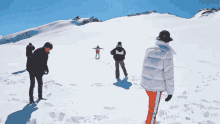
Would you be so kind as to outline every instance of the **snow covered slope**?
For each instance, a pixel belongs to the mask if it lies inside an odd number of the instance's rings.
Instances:
[[[12,41],[12,43],[25,39],[29,38],[35,35],[44,33],[49,31],[53,31],[57,29],[72,25],[74,26],[78,26],[83,25],[87,23],[94,22],[95,20],[95,18],[93,17],[86,18],[82,18],[78,17],[80,18],[75,18],[68,20],[61,20],[57,21],[47,24],[37,27],[32,28],[22,31],[8,35],[4,37],[1,37],[0,35],[0,44],[11,43]]]
[[[218,10],[213,8],[214,9],[210,9],[212,10],[205,8],[207,9],[202,9],[192,18],[197,18],[206,17],[212,15],[217,12],[218,12]]]
[[[31,38],[20,40],[19,42],[0,45],[0,111],[0,124],[14,122],[24,124],[27,120],[29,124],[69,124],[73,123],[88,124],[141,124],[146,120],[148,108],[148,96],[140,84],[141,75],[145,50],[149,47],[155,44],[155,40],[161,30],[166,30],[170,31],[173,41],[168,44],[178,53],[174,57],[174,70],[175,90],[172,99],[168,102],[164,101],[167,96],[165,92],[162,95],[157,116],[157,122],[160,124],[218,124],[220,120],[220,97],[218,97],[218,93],[220,86],[220,57],[219,16],[219,12],[216,12],[206,18],[190,19],[186,19],[167,14],[152,13],[147,15],[115,18],[101,23],[91,23],[87,25],[77,26],[70,25],[71,20],[66,20],[62,21],[66,26],[38,34]],[[49,73],[43,77],[43,96],[49,100],[38,102],[33,105],[27,105],[29,100],[28,96],[30,81],[28,72],[12,75],[13,72],[21,71],[25,69],[26,62],[25,49],[30,41],[36,48],[41,47],[48,41],[54,44],[54,49],[50,52],[48,61]],[[109,52],[116,47],[118,41],[122,41],[122,46],[126,49],[125,65],[128,72],[128,81],[132,83],[132,87],[128,90],[112,85],[116,82],[115,75],[115,62]],[[93,48],[98,45],[105,50],[100,50],[100,60],[95,60],[95,50]],[[34,98],[37,101],[37,82],[35,85]],[[121,78],[125,78],[120,68]],[[56,28],[62,22],[60,21],[56,24]]]

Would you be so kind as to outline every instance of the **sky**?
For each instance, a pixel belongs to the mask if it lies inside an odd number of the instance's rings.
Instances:
[[[164,1],[158,0],[98,0],[55,0],[51,1],[43,0],[34,1],[24,0],[0,0],[0,31],[0,35],[4,36],[21,31],[31,28],[36,27],[56,21],[61,20],[66,20],[71,19],[77,16],[85,18],[94,16],[96,18],[103,21],[108,20],[112,18],[124,16],[131,14],[139,13],[147,11],[155,10],[160,13],[170,13],[185,18],[190,18],[194,16],[200,9],[210,8],[219,8],[219,0],[162,0]]]

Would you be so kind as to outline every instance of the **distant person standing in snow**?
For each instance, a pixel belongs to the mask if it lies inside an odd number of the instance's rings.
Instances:
[[[42,78],[44,74],[48,74],[49,72],[49,71],[47,64],[49,51],[53,49],[53,45],[51,43],[47,42],[48,43],[45,43],[43,47],[39,48],[36,50],[34,52],[32,56],[28,62],[27,65],[27,71],[29,72],[30,78],[30,88],[29,90],[30,104],[34,103],[33,95],[33,91],[35,84],[35,76],[38,82],[38,94],[39,100],[43,99],[42,94],[42,87],[43,83]]]
[[[100,49],[104,49],[102,48],[100,48],[97,44],[97,47],[92,49],[96,49],[96,54],[95,59],[100,59]],[[97,58],[97,55],[99,55],[99,58]]]
[[[29,46],[28,44],[26,48],[26,52],[27,62],[32,55],[32,51],[36,49],[35,48],[32,44],[33,43],[29,43]],[[27,67],[27,64],[26,65]]]
[[[169,42],[173,40],[170,36],[169,32],[165,30],[164,30],[159,33],[159,38],[158,36],[155,44],[157,44],[155,46],[147,49],[145,54],[143,66],[141,84],[142,86],[146,91],[149,97],[149,107],[148,114],[146,122],[146,124],[155,124],[156,122],[156,116],[162,92],[165,91],[167,92],[168,96],[165,100],[165,101],[169,101],[171,99],[174,92],[174,71],[173,66],[174,68],[173,61],[173,54],[175,54],[175,52],[168,44]]]
[[[123,70],[125,76],[126,77],[122,80],[127,81],[128,77],[127,76],[128,74],[126,70],[125,65],[123,60],[125,59],[126,52],[124,48],[122,46],[121,42],[118,42],[118,44],[115,49],[114,48],[111,52],[111,56],[112,54],[115,61],[116,71],[116,77],[117,81],[121,81],[119,72],[119,64],[120,64]]]

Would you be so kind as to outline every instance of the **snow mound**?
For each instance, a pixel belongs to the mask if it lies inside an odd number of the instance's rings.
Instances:
[[[209,9],[208,8],[204,9],[200,9],[199,12],[192,18],[197,18],[206,17],[217,12],[218,12],[218,10],[214,8],[213,9]]]
[[[84,25],[91,22],[99,22],[99,20],[98,19],[93,17],[85,18],[75,17],[75,18],[68,20],[60,20],[47,24],[37,27],[32,28],[22,31],[8,35],[4,37],[3,38],[0,34],[0,44],[13,43],[17,42],[21,40],[29,38],[38,34],[43,33],[50,31],[53,31],[57,29],[65,27],[71,25],[79,26]]]

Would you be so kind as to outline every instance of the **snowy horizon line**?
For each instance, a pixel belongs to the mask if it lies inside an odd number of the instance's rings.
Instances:
[[[183,18],[185,17],[181,17],[177,15],[169,13],[160,13],[155,10],[151,10],[149,11],[141,12],[139,13],[131,14],[123,16],[116,17],[110,18],[104,21],[100,20],[99,21],[98,19],[98,17],[90,16],[92,17],[87,17],[87,18],[85,17],[77,16],[71,19],[67,19],[69,20],[73,20],[75,18],[79,17],[85,19],[89,18],[93,18],[98,20],[98,21],[99,22],[104,22],[112,19],[124,17],[136,16],[141,15],[151,14],[151,13],[166,14],[172,15],[182,18]],[[209,12],[210,13],[213,11],[219,11],[220,9],[220,7],[216,9],[216,8],[213,7],[212,9],[207,8],[203,9],[199,9],[199,10],[193,17],[189,18],[185,18],[186,19],[191,19],[193,18],[202,11],[206,11],[205,10]],[[16,33],[13,33],[3,36],[0,34],[0,39],[2,39],[10,35],[18,33],[19,32],[34,28],[36,27],[30,27],[30,28],[16,32]],[[49,24],[55,22],[60,21],[62,20],[56,20],[58,21],[53,21],[49,23],[46,23],[42,25],[37,26],[36,29],[37,27],[41,27],[41,26]]]

